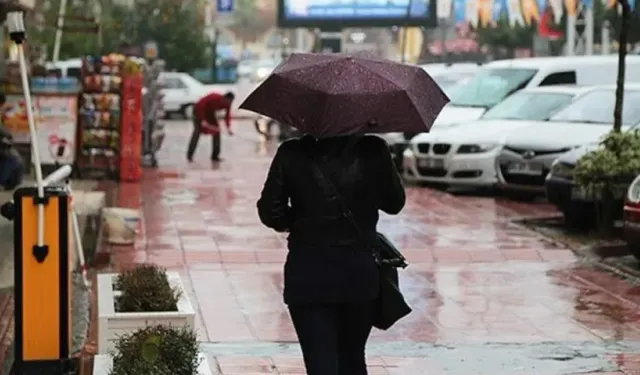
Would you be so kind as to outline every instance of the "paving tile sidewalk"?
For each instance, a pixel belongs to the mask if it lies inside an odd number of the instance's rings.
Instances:
[[[574,254],[513,222],[517,218],[555,214],[552,207],[542,204],[527,204],[483,197],[458,197],[422,188],[408,188],[408,207],[397,218],[382,217],[380,228],[404,251],[412,265],[402,275],[402,285],[415,312],[388,332],[374,332],[369,350],[371,374],[506,374],[639,373],[638,357],[630,354],[640,348],[640,288],[575,262]],[[160,169],[146,172],[141,184],[121,184],[119,205],[143,209],[143,228],[134,247],[112,247],[112,262],[115,270],[150,261],[181,272],[197,309],[197,330],[217,374],[304,374],[296,339],[281,297],[282,267],[286,254],[286,238],[261,226],[254,206],[267,170],[273,146],[259,145],[250,123],[236,124],[237,136],[223,138],[223,163],[213,164],[207,160],[210,145],[204,137],[192,165],[183,160],[190,127],[184,122],[167,125],[167,143],[159,156]]]

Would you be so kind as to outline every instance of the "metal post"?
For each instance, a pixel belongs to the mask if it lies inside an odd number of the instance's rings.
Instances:
[[[603,55],[607,55],[611,53],[611,44],[610,25],[609,21],[604,21],[602,26],[601,35],[601,49],[602,47],[601,54]]]
[[[585,45],[585,55],[593,55],[594,37],[594,18],[593,5],[583,10],[584,23],[584,27],[585,27],[584,31],[585,39],[584,37]]]
[[[575,56],[576,32],[576,20],[577,16],[575,15],[567,15],[566,30],[566,56]]]
[[[297,52],[302,52],[306,50],[305,30],[302,28],[297,28],[296,31],[296,48]]]
[[[217,61],[218,57],[217,53],[218,41],[219,30],[215,27],[213,29],[212,53],[212,60],[213,58],[212,67],[212,83],[217,83],[218,81],[218,70]]]
[[[60,51],[64,21],[67,5],[68,0],[61,0],[60,5],[56,26],[56,31],[54,43],[54,47],[52,57],[52,62],[54,63],[58,61]]]

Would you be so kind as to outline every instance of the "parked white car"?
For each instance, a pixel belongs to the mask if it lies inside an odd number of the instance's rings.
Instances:
[[[617,55],[594,56],[548,57],[505,60],[492,61],[483,66],[472,79],[464,85],[457,86],[449,95],[451,101],[441,112],[433,125],[433,129],[452,126],[478,119],[490,108],[501,102],[504,98],[521,89],[540,86],[563,85],[573,85],[584,86],[610,84],[616,81],[618,59]],[[626,60],[628,74],[626,78],[627,82],[640,82],[640,56],[628,56]]]
[[[522,90],[512,95],[485,113],[481,119],[460,126],[435,130],[431,133],[419,134],[410,141],[410,145],[403,154],[403,171],[405,179],[411,181],[420,181],[453,185],[480,187],[489,187],[498,183],[495,160],[500,151],[504,136],[523,128],[533,126],[539,121],[546,121],[559,109],[570,104],[573,100],[593,90],[592,88],[573,86],[547,86]]]
[[[551,121],[509,133],[497,158],[498,174],[498,186],[506,190],[538,194],[544,193],[545,178],[551,169],[554,161],[561,155],[574,148],[589,144],[596,143],[612,129],[615,100],[615,86],[593,90],[554,115]],[[625,129],[640,122],[640,85],[626,84],[625,89],[622,122]]]
[[[187,73],[181,72],[162,72],[159,77],[159,82],[162,86],[163,98],[163,107],[166,115],[178,114],[191,119],[193,115],[193,105],[202,97],[212,92],[216,92],[223,94],[230,91],[235,92],[237,86],[230,84],[206,85],[197,80]]]

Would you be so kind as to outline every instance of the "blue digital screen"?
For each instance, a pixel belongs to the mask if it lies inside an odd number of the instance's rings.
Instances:
[[[283,12],[284,18],[291,21],[318,20],[372,20],[379,19],[383,20],[398,19],[423,19],[430,18],[431,12],[430,0],[283,0]]]

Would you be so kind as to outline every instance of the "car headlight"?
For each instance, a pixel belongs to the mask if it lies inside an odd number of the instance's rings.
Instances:
[[[634,180],[629,187],[627,191],[627,201],[631,203],[636,204],[640,203],[640,176],[639,176],[634,179]]]
[[[556,161],[552,164],[549,175],[551,176],[570,179],[573,178],[573,172],[575,166],[567,163]]]
[[[467,154],[484,153],[490,151],[494,149],[499,145],[491,143],[487,143],[485,144],[464,144],[458,147],[457,153],[462,154]]]

